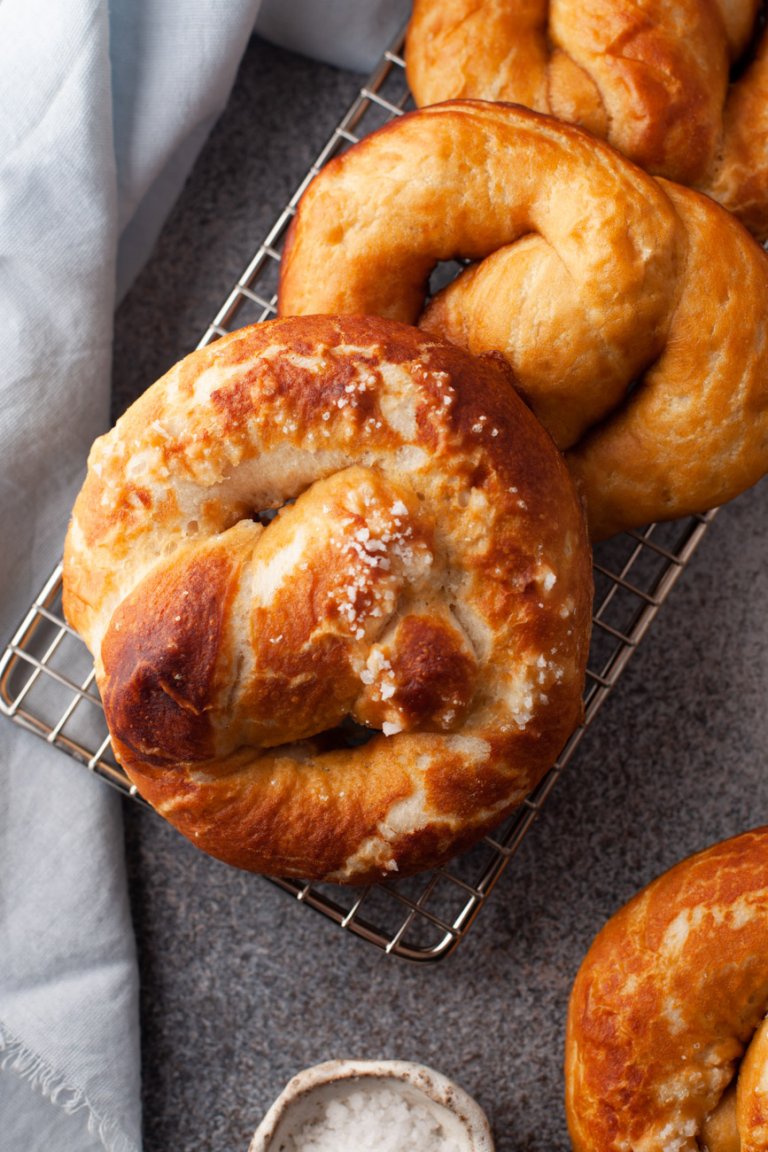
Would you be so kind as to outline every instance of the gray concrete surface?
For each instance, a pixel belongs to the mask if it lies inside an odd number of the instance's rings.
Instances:
[[[522,847],[456,954],[430,967],[393,959],[335,927],[260,878],[242,875],[200,855],[157,817],[125,802],[131,897],[141,958],[145,1152],[246,1152],[251,1133],[285,1082],[302,1067],[334,1057],[408,1058],[429,1064],[459,1081],[487,1110],[499,1152],[565,1152],[569,1147],[563,1112],[562,1047],[569,986],[590,940],[608,916],[643,883],[688,853],[768,819],[765,686],[768,657],[765,485],[720,513]],[[115,364],[115,412],[197,343],[213,313],[356,90],[359,78],[254,42],[248,53],[230,109],[216,130],[148,266],[118,312]]]

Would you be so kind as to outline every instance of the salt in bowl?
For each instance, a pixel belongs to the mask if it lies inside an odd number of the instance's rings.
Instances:
[[[308,1068],[293,1078],[272,1105],[250,1142],[249,1152],[410,1152],[493,1152],[494,1146],[489,1124],[483,1110],[464,1090],[433,1069],[408,1061],[376,1061],[333,1060]]]

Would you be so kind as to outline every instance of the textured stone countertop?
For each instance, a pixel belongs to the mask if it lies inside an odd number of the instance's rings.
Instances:
[[[145,1152],[245,1152],[252,1132],[286,1081],[303,1067],[335,1057],[410,1059],[431,1065],[461,1083],[486,1108],[500,1152],[565,1152],[569,1147],[563,1112],[562,1052],[567,996],[580,959],[603,921],[639,887],[686,854],[767,820],[768,810],[766,675],[768,660],[766,489],[764,484],[721,512],[588,733],[563,778],[467,936],[453,955],[437,963],[417,965],[388,956],[301,905],[262,878],[246,876],[202,856],[155,816],[125,801],[127,851],[142,983]],[[155,255],[117,313],[115,412],[197,344],[217,308],[357,90],[360,78],[253,41],[234,94],[158,244]]]

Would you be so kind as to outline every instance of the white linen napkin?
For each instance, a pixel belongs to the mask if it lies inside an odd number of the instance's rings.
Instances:
[[[5,0],[0,6],[0,395],[0,514],[2,521],[0,632],[4,645],[60,554],[67,517],[90,444],[108,423],[111,344],[118,244],[121,292],[138,270],[212,123],[223,108],[255,18],[256,0],[222,3],[81,0]],[[131,1152],[141,1145],[137,972],[127,899],[119,802],[116,794],[40,741],[4,721],[0,725],[0,1111],[0,1145],[12,1152],[89,1152],[94,1148]]]
[[[61,552],[68,515],[91,442],[107,426],[113,307],[140,268],[216,117],[222,112],[259,8],[259,0],[4,0],[0,5],[0,314],[0,643],[5,644]],[[0,732],[0,1144],[11,1152],[138,1151],[141,1138],[137,972],[126,890],[119,797],[62,754],[2,718]],[[263,35],[279,43],[336,64],[368,70],[406,15],[407,0],[265,0]]]
[[[377,64],[381,55],[403,25],[410,9],[410,0],[261,0],[256,27],[257,34],[273,43],[322,61],[358,72],[370,73]]]

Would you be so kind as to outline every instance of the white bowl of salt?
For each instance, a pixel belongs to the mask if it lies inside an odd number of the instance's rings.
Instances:
[[[494,1146],[488,1120],[479,1105],[460,1087],[433,1069],[407,1061],[368,1061],[334,1060],[306,1069],[291,1080],[264,1117],[249,1146],[249,1152],[493,1152]]]

